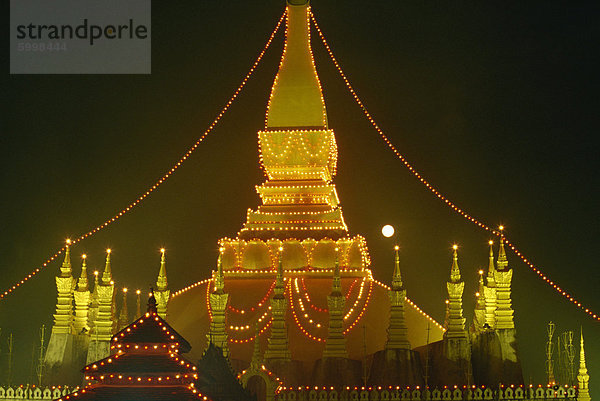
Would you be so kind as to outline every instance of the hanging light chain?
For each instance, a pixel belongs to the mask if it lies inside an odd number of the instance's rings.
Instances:
[[[150,187],[136,199],[127,206],[106,221],[82,235],[74,239],[70,239],[70,245],[77,243],[89,237],[102,230],[117,220],[137,206],[151,194],[178,169],[197,148],[214,128],[230,107],[241,91],[245,86],[262,59],[268,48],[269,48],[285,17],[286,13],[285,11],[280,18],[262,50],[252,66],[234,93],[212,122],[200,137],[168,171]],[[66,250],[67,245],[65,245],[38,267],[18,282],[0,294],[0,300],[3,299],[38,273]]]
[[[425,187],[459,215],[481,228],[498,237],[503,237],[506,244],[519,258],[543,280],[561,295],[595,320],[600,322],[600,315],[592,311],[541,272],[536,266],[519,251],[517,247],[508,240],[501,230],[494,229],[474,217],[459,207],[440,192],[425,179],[408,161],[396,148],[378,125],[356,93],[334,55],[317,23],[314,14],[310,11],[310,16],[314,26],[319,35],[324,46],[342,79],[356,102],[379,135],[396,156],[405,166]]]

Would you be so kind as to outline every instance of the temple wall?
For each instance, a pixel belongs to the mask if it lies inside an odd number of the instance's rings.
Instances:
[[[79,387],[60,386],[56,387],[39,387],[26,385],[26,386],[0,387],[0,401],[34,400],[53,400],[70,394],[79,390]]]
[[[489,388],[478,387],[450,389],[446,388],[420,391],[419,386],[412,388],[391,387],[387,389],[378,388],[357,388],[340,391],[323,387],[319,389],[311,388],[305,388],[298,390],[285,388],[275,396],[275,401],[409,401],[419,401],[423,400],[446,401],[479,400],[483,401],[500,400],[514,401],[521,400],[578,400],[578,394],[576,388],[570,387],[560,387],[556,390],[542,386],[536,388],[532,387],[526,388],[522,386]]]

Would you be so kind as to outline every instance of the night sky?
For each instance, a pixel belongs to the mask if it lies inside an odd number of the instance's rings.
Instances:
[[[359,95],[395,145],[424,176],[451,200],[491,226],[503,223],[511,240],[552,279],[598,313],[600,281],[598,143],[600,9],[597,2],[532,2],[336,1],[314,0],[313,9],[324,33]],[[70,236],[76,236],[105,221],[145,191],[195,142],[242,80],[284,9],[284,1],[204,1],[152,2],[152,75],[10,76],[6,59],[2,85],[0,266],[2,291],[38,266]],[[260,204],[254,186],[265,179],[258,165],[257,133],[263,126],[267,98],[281,53],[281,34],[237,102],[189,160],[143,204],[107,229],[73,247],[74,256],[87,252],[90,269],[102,268],[104,248],[113,248],[113,275],[119,287],[148,288],[155,280],[159,265],[159,247],[167,248],[169,282],[172,291],[209,276],[216,263],[218,237],[235,236],[245,219],[247,208]],[[396,227],[407,294],[439,321],[443,321],[445,286],[451,263],[451,243],[460,245],[459,261],[465,282],[465,315],[471,321],[478,268],[487,266],[487,234],[451,211],[420,184],[384,145],[349,95],[314,32],[313,47],[331,124],[339,146],[339,168],[335,182],[350,232],[367,237],[375,277],[387,283],[391,277],[394,241],[381,237],[381,226],[389,223]],[[525,381],[543,382],[546,322],[555,321],[558,332],[583,329],[593,398],[600,396],[600,326],[549,288],[510,252],[508,257],[514,270],[513,301]],[[42,323],[50,330],[56,295],[54,280],[60,263],[54,263],[0,304],[0,347],[2,367],[0,381],[5,381],[6,334],[15,335],[15,382],[28,382],[32,347]],[[75,274],[79,276],[79,257],[74,257]]]

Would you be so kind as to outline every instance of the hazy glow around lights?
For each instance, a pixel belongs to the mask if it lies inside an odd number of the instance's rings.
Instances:
[[[394,235],[395,231],[392,225],[384,225],[381,231],[383,236],[387,238],[391,237]]]

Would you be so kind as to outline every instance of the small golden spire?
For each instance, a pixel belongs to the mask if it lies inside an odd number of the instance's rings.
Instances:
[[[585,401],[590,401],[591,397],[589,391],[589,381],[590,377],[587,369],[586,364],[583,333],[581,328],[580,343],[580,362],[579,371],[577,376],[578,386],[579,387],[578,400]]]
[[[483,307],[485,304],[485,289],[484,280],[483,275],[484,277],[484,273],[483,269],[480,269],[479,272],[478,291],[476,294],[477,300]]]
[[[453,248],[453,262],[452,262],[450,278],[451,282],[458,282],[461,280],[461,276],[460,271],[458,264],[458,257],[457,253],[458,245],[454,244],[452,248]]]
[[[111,252],[112,252],[110,248],[109,247],[106,251],[106,257],[105,268],[102,275],[102,281],[104,285],[109,285],[112,281],[111,260]]]
[[[499,251],[497,263],[498,269],[500,271],[505,271],[509,269],[508,264],[508,262],[505,250],[504,243],[504,236],[503,231],[504,227],[500,226],[501,233]]]
[[[214,280],[214,284],[215,292],[218,293],[223,293],[224,289],[224,277],[222,265],[222,256],[223,248],[220,248],[220,252],[218,258],[217,274]]]
[[[494,242],[490,239],[488,242],[489,246],[489,258],[487,276],[487,284],[490,288],[495,286],[495,279],[494,274],[496,269],[495,266],[493,247]]]
[[[166,269],[166,265],[165,248],[161,248],[160,250],[161,254],[161,259],[159,272],[157,280],[157,290],[159,291],[163,291],[167,289],[168,285]]]
[[[333,272],[333,276],[332,293],[333,294],[341,293],[341,280],[339,264],[339,260],[338,253],[339,249],[335,247],[335,264]]]
[[[394,248],[395,252],[395,263],[393,276],[392,283],[392,290],[402,290],[403,288],[403,283],[402,281],[400,268],[399,261],[399,247],[397,244]]]
[[[70,254],[70,250],[71,240],[67,238],[65,248],[65,256],[62,265],[60,269],[61,273],[61,277],[69,277],[72,275],[72,271]]]
[[[87,257],[86,253],[81,255],[82,259],[81,273],[78,280],[78,284],[77,289],[80,291],[87,291],[88,289],[87,267],[86,261]]]

